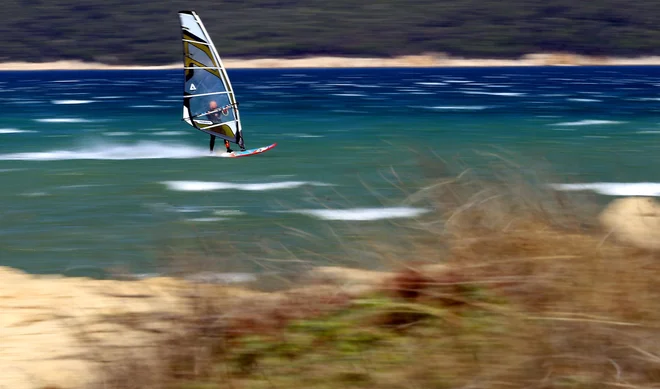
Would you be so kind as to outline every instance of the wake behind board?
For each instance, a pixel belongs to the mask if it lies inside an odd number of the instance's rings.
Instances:
[[[273,143],[273,144],[259,148],[251,149],[244,150],[234,151],[230,153],[224,152],[215,155],[219,157],[234,158],[251,156],[263,153],[275,147],[278,143]]]

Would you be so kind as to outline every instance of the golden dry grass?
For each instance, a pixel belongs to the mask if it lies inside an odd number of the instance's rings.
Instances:
[[[397,239],[371,237],[366,249],[393,268],[393,273],[362,294],[346,293],[336,285],[311,285],[292,291],[248,299],[224,299],[211,289],[190,299],[196,308],[191,316],[179,318],[178,329],[152,352],[104,367],[104,388],[394,388],[660,388],[660,260],[652,253],[617,244],[595,223],[597,206],[588,200],[570,198],[531,183],[505,160],[505,168],[486,179],[467,171],[410,194],[406,202],[434,207],[434,214],[397,227]]]

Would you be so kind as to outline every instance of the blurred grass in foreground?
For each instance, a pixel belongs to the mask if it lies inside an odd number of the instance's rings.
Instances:
[[[290,289],[266,299],[236,300],[224,298],[221,287],[197,290],[191,299],[193,314],[173,319],[173,329],[155,347],[126,355],[121,361],[102,365],[102,388],[393,388],[651,388],[660,383],[660,287],[660,267],[655,254],[615,243],[596,223],[596,205],[589,199],[575,199],[543,187],[538,176],[528,177],[522,167],[498,157],[488,178],[469,170],[454,174],[437,164],[427,167],[437,182],[407,197],[406,203],[434,207],[435,213],[397,226],[397,241],[386,236],[373,236],[362,247],[394,270],[390,274],[376,273],[358,290],[344,287],[352,276],[346,271],[345,279],[304,281],[292,284]],[[150,321],[149,317],[117,319],[129,324],[129,320]]]

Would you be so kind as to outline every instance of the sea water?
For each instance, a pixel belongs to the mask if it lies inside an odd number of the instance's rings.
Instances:
[[[402,203],[405,196],[429,183],[424,173],[436,161],[504,152],[517,156],[521,170],[548,166],[562,182],[550,183],[560,190],[591,191],[605,196],[660,195],[660,67],[534,67],[530,68],[324,69],[229,70],[241,109],[246,147],[253,148],[278,142],[277,148],[255,157],[237,159],[209,158],[208,136],[182,122],[182,71],[54,71],[0,72],[0,266],[12,266],[29,272],[91,275],[109,268],[124,268],[139,274],[159,272],[167,261],[221,263],[233,259],[225,270],[254,272],[276,270],[288,263],[331,260],[362,232],[384,223],[420,217],[430,209]]]

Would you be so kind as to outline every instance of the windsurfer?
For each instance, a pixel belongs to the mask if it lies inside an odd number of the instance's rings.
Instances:
[[[212,123],[221,123],[220,112],[224,115],[228,114],[230,105],[225,106],[220,110],[218,110],[218,106],[216,101],[209,101],[209,112],[207,116]],[[210,135],[210,151],[213,152],[215,141],[216,135]],[[232,151],[227,140],[225,140],[225,144],[228,153]]]

